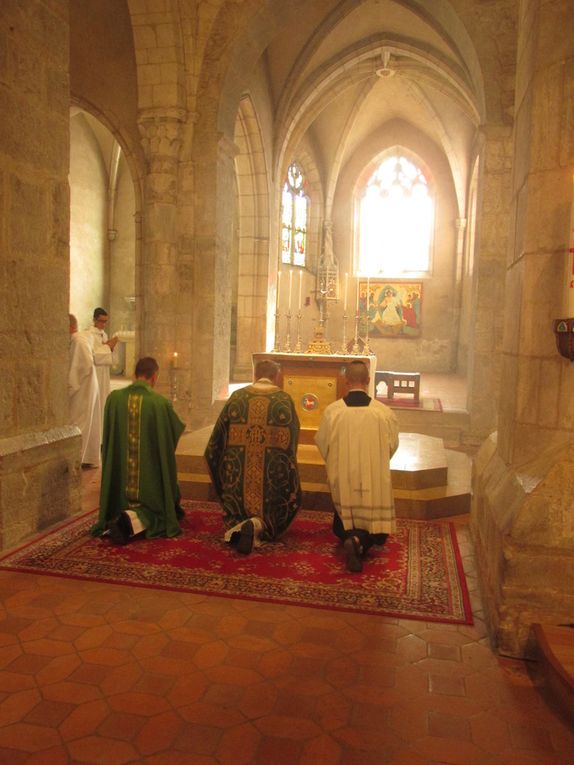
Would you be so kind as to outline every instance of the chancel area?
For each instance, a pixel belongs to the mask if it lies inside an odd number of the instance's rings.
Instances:
[[[119,337],[111,371],[114,387],[128,384],[138,357],[153,356],[161,368],[156,390],[169,398],[186,427],[177,458],[184,496],[210,499],[201,450],[231,390],[252,380],[254,358],[277,357],[303,423],[299,457],[309,509],[329,507],[328,485],[312,439],[325,405],[340,396],[340,371],[346,359],[365,358],[371,372],[371,393],[392,407],[399,421],[401,445],[392,468],[397,509],[403,517],[453,520],[460,537],[474,612],[474,626],[452,626],[181,594],[0,571],[0,639],[6,648],[0,686],[0,760],[61,762],[332,763],[490,763],[569,762],[574,741],[564,710],[572,707],[574,584],[574,4],[569,0],[12,0],[0,3],[0,287],[4,312],[0,343],[4,376],[0,397],[0,548],[4,553],[97,507],[99,472],[81,469],[81,434],[69,421],[69,312],[85,330],[97,305],[109,312],[108,334]],[[552,670],[548,698],[529,671],[544,665]]]

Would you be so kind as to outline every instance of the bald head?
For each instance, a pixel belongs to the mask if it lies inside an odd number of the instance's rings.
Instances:
[[[74,315],[70,313],[69,316],[69,330],[70,334],[75,334],[78,330],[78,323],[77,319]]]
[[[345,374],[346,381],[349,388],[356,388],[360,387],[367,391],[370,379],[368,366],[363,362],[358,360],[350,362],[346,367]]]

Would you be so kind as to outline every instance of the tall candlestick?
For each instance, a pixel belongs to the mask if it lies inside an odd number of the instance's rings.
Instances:
[[[291,268],[289,271],[289,281],[288,302],[288,311],[291,311],[292,291],[293,271]]]
[[[344,312],[345,314],[347,310],[348,286],[348,273],[345,273],[344,292]]]
[[[302,276],[303,274],[302,269],[299,272],[299,288],[298,305],[298,309],[301,310],[302,306]]]

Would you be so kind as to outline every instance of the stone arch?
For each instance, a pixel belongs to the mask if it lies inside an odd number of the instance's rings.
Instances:
[[[133,146],[130,137],[112,123],[106,114],[85,99],[74,96],[71,100],[72,108],[76,107],[92,116],[108,131],[114,141],[114,146],[110,160],[106,205],[108,226],[107,237],[108,241],[109,269],[109,282],[106,291],[112,317],[116,316],[117,320],[114,324],[114,330],[123,329],[137,332],[139,328],[138,315],[141,292],[140,283],[141,274],[142,242],[141,224],[143,197],[142,190],[142,171],[139,152]],[[117,291],[114,284],[125,288],[125,278],[126,264],[122,263],[122,274],[114,274],[114,251],[119,253],[122,242],[116,242],[117,231],[114,226],[115,203],[118,186],[118,168],[122,157],[129,174],[130,182],[130,194],[133,199],[133,208],[128,211],[133,220],[133,230],[129,232],[127,248],[131,253],[133,268],[133,287],[129,288],[130,295],[112,297]],[[120,297],[134,297],[133,301],[119,302]],[[122,310],[114,311],[113,305],[120,305]],[[130,356],[133,351],[133,341],[130,339]],[[121,258],[125,260],[125,252],[121,252]],[[135,310],[136,314],[132,318],[131,313]],[[124,361],[122,367],[126,366]]]
[[[233,380],[250,380],[252,376],[252,353],[264,349],[266,345],[266,319],[270,278],[273,271],[269,253],[273,249],[270,245],[269,187],[267,167],[260,125],[252,99],[246,94],[240,101],[235,128],[234,139],[238,152],[235,159],[237,198],[236,206],[237,218],[237,279],[233,303],[235,307],[235,342],[234,357],[231,361],[231,374]]]

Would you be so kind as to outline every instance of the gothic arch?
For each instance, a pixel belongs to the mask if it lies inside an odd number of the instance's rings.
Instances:
[[[237,221],[237,280],[234,298],[235,314],[235,351],[231,363],[232,378],[236,380],[251,379],[251,365],[252,353],[266,347],[266,320],[269,285],[269,272],[273,273],[273,266],[270,262],[269,254],[273,249],[270,245],[269,188],[268,175],[260,125],[252,99],[246,94],[240,102],[235,125],[234,142],[237,147],[235,162],[237,197],[236,207]]]

